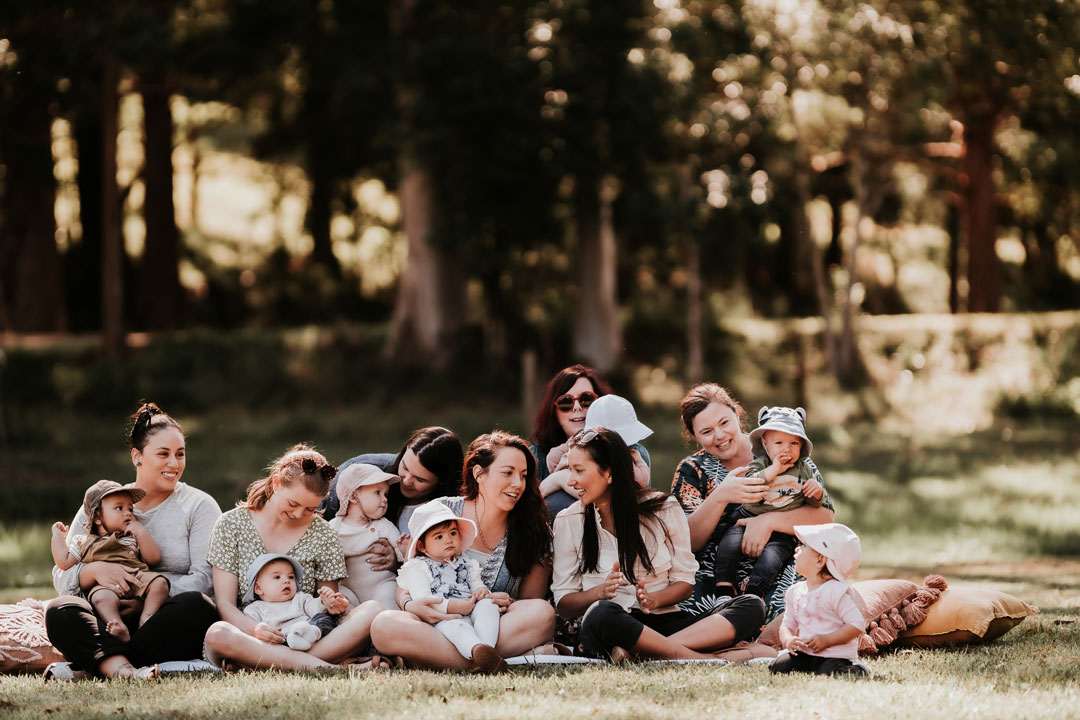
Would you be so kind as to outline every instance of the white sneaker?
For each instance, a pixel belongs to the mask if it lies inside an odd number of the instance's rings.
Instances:
[[[58,661],[50,664],[45,668],[43,677],[45,681],[70,681],[86,679],[91,677],[88,672],[81,670],[75,670],[70,662],[64,661]]]

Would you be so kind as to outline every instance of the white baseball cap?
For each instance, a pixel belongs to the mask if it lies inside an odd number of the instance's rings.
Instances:
[[[432,500],[418,507],[409,519],[408,526],[412,540],[405,560],[411,560],[416,554],[417,545],[422,539],[426,531],[435,526],[451,520],[458,521],[458,530],[462,539],[462,551],[466,550],[472,545],[477,533],[475,522],[468,519],[457,516],[444,504],[438,500]]]
[[[827,570],[837,579],[847,583],[857,568],[861,559],[861,544],[857,535],[846,526],[837,522],[817,525],[800,525],[793,528],[795,535],[805,544],[825,557]]]
[[[610,394],[597,398],[587,410],[585,425],[585,429],[591,429],[601,427],[606,428],[618,433],[627,446],[633,445],[650,436],[653,432],[650,428],[638,421],[634,407],[626,398]]]

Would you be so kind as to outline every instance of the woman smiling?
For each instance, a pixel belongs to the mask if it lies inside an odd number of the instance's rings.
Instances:
[[[339,579],[345,576],[345,562],[337,535],[316,512],[337,470],[320,453],[305,445],[298,445],[271,464],[268,476],[251,484],[245,501],[220,517],[211,537],[208,559],[213,568],[214,591],[223,621],[213,624],[205,636],[206,657],[218,665],[227,660],[252,668],[309,669],[337,664],[368,645],[371,620],[383,607],[373,600],[351,610],[334,630],[313,644],[307,653],[285,647],[285,634],[266,623],[257,623],[242,612],[238,604],[247,593],[248,570],[259,556],[268,553],[288,554],[303,569],[299,590],[313,595],[323,586],[337,593]],[[347,601],[338,594],[335,601],[335,613],[347,606]]]
[[[546,562],[550,551],[550,535],[536,478],[536,463],[524,439],[500,431],[478,437],[470,445],[465,461],[461,497],[440,499],[456,515],[475,522],[477,535],[464,555],[478,562],[484,585],[491,590],[490,598],[503,610],[496,652],[505,657],[521,654],[550,640],[554,629],[554,614],[550,605],[544,601],[549,573]],[[379,615],[372,624],[372,640],[383,653],[400,655],[413,666],[467,670],[470,664],[432,625],[449,617],[435,608],[439,598],[413,599],[399,591],[399,603],[406,612],[388,611]]]

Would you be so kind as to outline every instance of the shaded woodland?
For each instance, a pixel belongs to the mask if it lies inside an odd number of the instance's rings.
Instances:
[[[97,3],[9,0],[0,9],[0,326],[6,333],[101,333],[108,356],[122,356],[126,332],[364,322],[390,323],[384,353],[396,362],[440,368],[476,351],[514,363],[528,349],[549,365],[574,357],[611,370],[625,357],[674,353],[690,379],[701,377],[708,330],[719,315],[825,318],[822,349],[837,378],[858,375],[855,320],[862,313],[1042,311],[1080,307],[1080,5],[1074,0],[977,1],[690,0],[404,1],[109,0]],[[303,198],[297,242],[272,222],[257,254],[244,233],[224,242],[197,211],[208,193],[210,169],[224,158],[261,167],[282,209],[287,187]],[[364,254],[372,236],[383,253]]]

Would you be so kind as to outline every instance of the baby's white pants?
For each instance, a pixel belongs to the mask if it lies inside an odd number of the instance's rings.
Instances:
[[[499,625],[499,608],[492,600],[485,598],[476,602],[471,613],[458,619],[440,621],[433,626],[454,644],[459,653],[467,659],[472,659],[471,649],[479,643],[494,647],[498,639]]]

